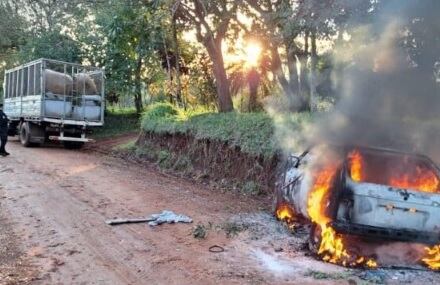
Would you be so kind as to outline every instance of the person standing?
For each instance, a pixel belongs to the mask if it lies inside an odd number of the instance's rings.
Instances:
[[[8,136],[8,118],[4,112],[3,111],[3,105],[4,104],[0,103],[0,154],[1,156],[5,156],[9,155],[5,148],[7,142]]]

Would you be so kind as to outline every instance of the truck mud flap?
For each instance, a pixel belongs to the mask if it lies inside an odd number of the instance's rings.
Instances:
[[[28,123],[30,132],[30,142],[33,143],[44,143],[45,139],[45,131],[44,127],[32,123]]]

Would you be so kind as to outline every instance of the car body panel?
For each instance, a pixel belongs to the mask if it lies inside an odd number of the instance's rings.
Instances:
[[[424,192],[412,189],[403,189],[382,184],[353,181],[348,173],[346,160],[340,170],[332,190],[333,195],[330,199],[328,214],[331,218],[333,227],[339,232],[373,238],[387,239],[405,241],[414,241],[434,244],[440,242],[440,193],[434,193]],[[308,191],[304,191],[304,187],[310,189],[311,176],[308,172],[307,163],[298,163],[298,157],[292,156],[286,164],[286,169],[283,179],[283,186],[278,188],[279,196],[290,204],[297,212],[307,217],[307,199]],[[361,148],[361,150],[385,157],[391,156],[408,155],[415,159],[419,159],[430,167],[438,175],[438,170],[435,164],[427,157],[393,151],[385,149]],[[313,158],[303,158],[307,162]]]

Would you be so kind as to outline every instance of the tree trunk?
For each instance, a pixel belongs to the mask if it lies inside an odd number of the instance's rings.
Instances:
[[[316,36],[316,31],[313,31],[311,35],[311,57],[310,78],[310,110],[312,111],[316,111],[317,109],[317,93],[316,88],[317,83],[316,74],[317,57]]]
[[[260,76],[258,72],[255,68],[252,68],[249,72],[247,77],[249,85],[249,97],[248,112],[252,112],[256,110],[257,105],[257,101],[258,89],[260,81]]]
[[[169,86],[170,87],[171,86],[172,88],[172,83],[171,66],[168,51],[168,49],[165,38],[162,33],[163,46],[164,46],[165,57],[167,66],[168,87]],[[173,104],[174,102],[171,92],[170,93],[170,103]]]
[[[297,51],[297,47],[292,43],[287,43],[286,41],[285,45],[287,53],[287,59],[289,74],[289,88],[293,94],[297,96],[299,93],[299,83],[297,67],[297,59],[296,55]]]
[[[333,84],[333,88],[337,99],[340,98],[340,94],[342,93],[343,69],[343,64],[339,61],[335,61],[332,73],[333,81],[332,79]],[[343,47],[344,43],[343,36],[343,29],[341,28],[338,32],[338,36],[336,42],[335,49],[337,53],[339,53],[343,52]]]
[[[176,82],[176,98],[178,103],[184,107],[185,107],[182,97],[182,90],[180,74],[180,49],[177,35],[177,31],[176,18],[172,16],[172,29],[174,45],[175,53],[175,62]]]
[[[230,91],[230,86],[225,69],[221,46],[221,42],[215,43],[214,44],[214,40],[210,40],[205,43],[208,53],[213,64],[213,71],[216,82],[216,86],[218,98],[218,102],[219,112],[228,112],[233,111],[233,104]]]
[[[273,45],[271,48],[272,64],[272,71],[280,84],[287,99],[288,103],[288,109],[294,112],[298,105],[298,97],[297,90],[292,89],[291,83],[287,79],[284,73],[282,66],[282,62],[278,50],[277,46]]]
[[[300,93],[301,102],[300,106],[299,111],[305,111],[309,109],[309,98],[310,92],[309,83],[307,77],[308,74],[307,69],[307,64],[309,45],[309,33],[310,32],[306,31],[304,40],[305,40],[304,50],[301,52],[299,58],[301,67],[300,70],[299,91]]]
[[[142,62],[142,56],[139,55],[137,62],[135,77],[135,105],[137,114],[141,114],[143,110],[142,96],[141,83]]]

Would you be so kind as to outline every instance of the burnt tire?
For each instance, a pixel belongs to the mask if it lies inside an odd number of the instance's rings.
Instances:
[[[21,144],[25,147],[30,147],[32,146],[31,139],[31,134],[29,124],[28,122],[24,122],[20,125],[19,136]]]
[[[287,203],[283,196],[283,188],[285,185],[286,169],[288,169],[288,165],[289,161],[287,157],[282,157],[281,161],[282,162],[278,164],[276,171],[276,178],[275,185],[274,194],[272,202],[272,211],[275,215],[278,207],[282,204]]]
[[[310,230],[310,234],[308,242],[308,246],[310,251],[314,254],[317,254],[319,251],[319,249],[321,241],[321,229],[319,225],[315,223],[312,223]]]
[[[81,149],[83,147],[84,143],[85,142],[78,142],[68,141],[64,141],[63,144],[64,148],[67,149],[74,150]]]

